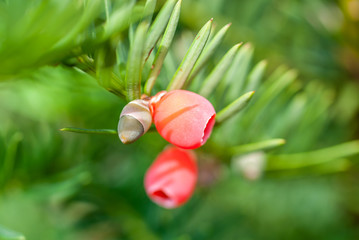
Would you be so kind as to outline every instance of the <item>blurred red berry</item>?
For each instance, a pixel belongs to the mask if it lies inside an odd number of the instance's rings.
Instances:
[[[160,153],[147,171],[145,176],[144,183],[145,189],[147,194],[152,201],[165,208],[175,208],[185,203],[191,196],[194,190],[197,180],[198,175],[195,155],[190,151],[171,146]]]
[[[184,90],[175,90],[167,93],[162,91],[152,98],[150,102],[150,107],[154,123],[160,135],[169,142],[179,147],[187,149],[194,149],[200,147],[206,142],[210,135],[215,122],[215,111],[211,103],[205,98],[195,93]]]

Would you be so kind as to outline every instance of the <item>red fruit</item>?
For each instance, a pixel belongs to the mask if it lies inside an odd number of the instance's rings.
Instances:
[[[194,149],[200,147],[206,142],[210,135],[215,122],[215,111],[211,103],[203,97],[195,93],[184,90],[175,90],[167,93],[161,92],[152,98],[150,102],[150,107],[153,118],[153,121],[160,135],[169,142],[179,147],[187,149]]]
[[[162,151],[147,171],[145,176],[144,183],[145,189],[147,194],[152,201],[165,208],[175,208],[185,203],[191,196],[195,187],[198,175],[195,155],[191,151],[177,148],[177,147],[172,146]]]

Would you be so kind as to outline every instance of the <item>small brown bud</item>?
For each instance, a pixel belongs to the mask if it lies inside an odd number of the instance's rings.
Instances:
[[[118,132],[120,140],[125,144],[131,143],[135,141],[140,137],[147,132],[150,127],[152,123],[152,117],[148,105],[148,101],[139,99],[130,102],[124,107],[121,113],[119,122],[118,127]]]

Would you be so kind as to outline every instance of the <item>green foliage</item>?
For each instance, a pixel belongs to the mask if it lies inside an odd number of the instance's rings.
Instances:
[[[27,239],[293,239],[358,239],[357,223],[353,219],[359,216],[357,179],[359,148],[357,137],[359,101],[358,84],[348,81],[330,85],[324,81],[328,75],[332,82],[339,76],[341,81],[349,76],[336,61],[332,49],[335,38],[324,29],[328,21],[312,13],[338,7],[332,1],[327,5],[322,1],[300,3],[287,0],[280,4],[269,1],[166,1],[162,7],[155,1],[103,1],[91,0],[69,1],[13,0],[0,3],[0,239],[24,239],[22,232]],[[187,88],[209,98],[217,111],[216,126],[206,145],[197,150],[200,173],[198,188],[190,202],[181,208],[169,211],[155,206],[146,196],[142,186],[144,172],[167,143],[153,130],[131,145],[122,145],[115,130],[122,107],[130,100],[167,89]],[[260,153],[263,168],[251,163],[263,177],[254,182],[252,169],[237,163],[251,153]],[[293,37],[294,48],[286,44],[298,30],[300,38]],[[223,18],[227,15],[233,23],[231,28]],[[283,65],[278,67],[279,63],[294,66],[298,71]],[[68,132],[101,134],[77,135]],[[217,17],[207,22],[210,13]],[[217,32],[214,25],[223,26]],[[309,15],[300,14],[304,8]],[[242,47],[237,41],[246,42]],[[307,42],[315,42],[309,48]]]
[[[181,1],[178,1],[172,13],[167,26],[165,33],[164,33],[155,58],[152,64],[151,70],[147,82],[146,80],[145,90],[145,94],[150,95],[153,87],[162,67],[163,63],[168,51],[173,39],[178,22],[180,13]]]
[[[23,240],[26,238],[23,235],[18,233],[4,228],[0,226],[0,239],[3,240]]]
[[[203,82],[201,89],[199,90],[199,94],[205,97],[209,97],[210,95],[216,87],[221,79],[228,69],[229,65],[230,66],[235,55],[241,45],[237,44],[231,48],[216,66],[208,76]]]
[[[193,41],[183,60],[178,68],[171,81],[167,88],[168,91],[172,90],[181,89],[185,84],[189,75],[194,67],[194,66],[202,52],[207,42],[210,32],[213,20],[211,19],[203,26]]]

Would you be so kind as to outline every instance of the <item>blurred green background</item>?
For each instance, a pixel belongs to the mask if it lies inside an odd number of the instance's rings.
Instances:
[[[127,101],[108,92],[96,82],[92,67],[75,60],[82,56],[96,57],[101,49],[106,49],[104,66],[118,66],[117,75],[122,75],[135,25],[137,9],[144,5],[145,1],[49,0],[0,0],[0,240],[23,239],[22,235],[30,240],[81,239],[91,240],[142,239],[359,239],[359,128],[359,0],[282,0],[227,1],[223,0],[183,0],[180,19],[174,40],[155,89],[163,89],[177,68],[198,31],[210,18],[214,18],[215,32],[228,22],[232,24],[223,42],[190,87],[197,92],[200,83],[211,71],[230,47],[238,42],[251,43],[242,47],[224,81],[209,99],[218,111],[230,102],[222,96],[229,96],[237,78],[246,82],[237,94],[244,93],[246,88],[256,91],[253,99],[246,109],[215,129],[209,142],[197,151],[200,172],[199,182],[194,195],[185,206],[172,210],[162,209],[148,199],[143,188],[144,172],[167,143],[153,130],[132,145],[123,145],[116,135],[90,135],[60,132],[60,128],[71,126],[89,128],[116,128],[120,112]],[[248,144],[284,137],[286,144],[275,148],[251,148]],[[267,65],[262,70],[254,89],[248,87],[257,63],[264,59]],[[160,0],[156,6],[155,15],[165,2]],[[102,23],[107,24],[103,31],[96,31]],[[236,149],[235,154],[227,154],[227,149]],[[114,21],[107,23],[108,15],[113,16]]]

